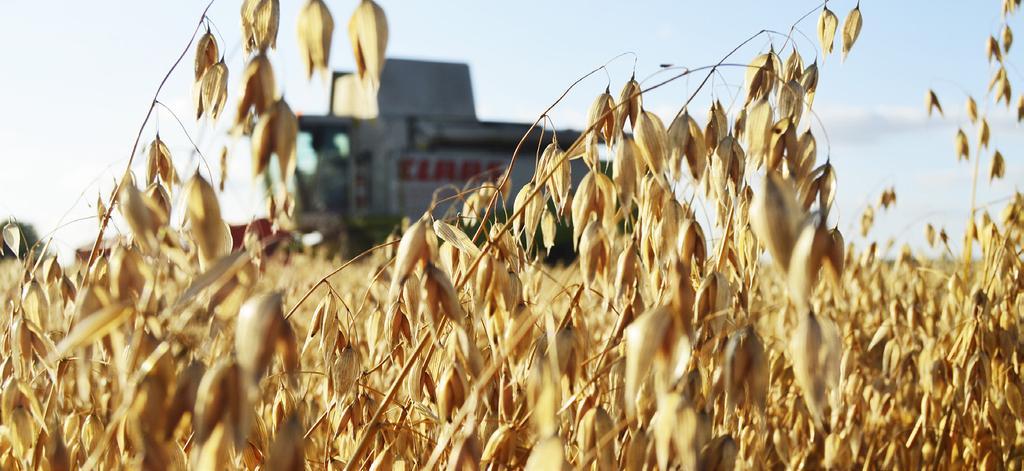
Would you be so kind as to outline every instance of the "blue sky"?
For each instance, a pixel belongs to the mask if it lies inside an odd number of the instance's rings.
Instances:
[[[954,158],[952,141],[958,125],[975,135],[963,113],[964,89],[974,94],[982,111],[989,110],[994,148],[983,153],[983,173],[995,147],[1007,158],[1006,180],[990,186],[983,174],[979,203],[1005,196],[1024,183],[1024,137],[1011,112],[984,99],[990,69],[984,56],[986,35],[999,32],[999,1],[863,0],[864,29],[844,64],[836,51],[821,64],[821,80],[814,106],[831,140],[831,156],[839,174],[838,203],[840,228],[854,241],[861,209],[887,186],[896,186],[898,207],[876,216],[875,238],[895,237],[921,248],[926,220],[959,234],[968,210],[971,168]],[[34,224],[42,235],[65,223],[56,233],[56,247],[64,252],[89,240],[97,228],[94,220],[71,222],[92,215],[99,190],[106,194],[123,167],[156,85],[186,43],[206,0],[73,2],[46,3],[11,0],[0,18],[0,104],[0,218],[10,214]],[[635,52],[637,76],[641,79],[666,64],[694,67],[712,64],[753,33],[763,28],[784,31],[818,1],[484,2],[463,0],[426,2],[380,0],[390,22],[389,56],[469,62],[481,119],[531,121],[581,75],[625,51]],[[230,116],[216,126],[191,119],[191,50],[160,97],[183,121],[214,169],[221,145],[232,145],[231,172],[223,203],[228,219],[244,221],[263,207],[249,178],[249,155],[244,142],[233,145],[222,137]],[[306,82],[298,58],[295,29],[298,2],[284,1],[277,53],[271,57],[286,97],[295,110],[311,115],[326,112],[327,89],[323,81]],[[243,57],[239,48],[239,1],[217,0],[209,14],[220,33],[229,68],[229,110],[237,94]],[[551,114],[558,127],[582,127],[588,105],[609,83],[605,73],[588,78]],[[159,133],[170,145],[180,171],[186,171],[192,147],[171,114],[162,109],[143,133],[143,145]],[[351,69],[353,63],[345,27],[356,0],[327,0],[337,23],[330,65],[336,69]],[[647,95],[645,105],[668,120],[700,80],[680,80]],[[713,96],[728,105],[743,72],[729,69],[691,105],[691,112],[702,119]],[[808,62],[815,55],[817,12],[799,24],[795,43]],[[735,54],[736,62],[746,62],[772,45],[781,46],[785,38],[766,34]],[[633,57],[625,56],[608,65],[614,95],[633,70]],[[936,89],[948,114],[945,119],[927,118],[923,103],[928,88]],[[838,0],[828,2],[842,21],[856,1]],[[1013,66],[1009,74],[1022,87],[1022,72]],[[1015,64],[1022,46],[1017,46],[1008,57]],[[820,147],[824,147],[823,132],[817,131]]]

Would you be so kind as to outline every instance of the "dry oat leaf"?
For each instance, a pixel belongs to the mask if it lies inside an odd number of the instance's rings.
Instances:
[[[1005,67],[1001,67],[1000,71],[998,74],[998,79],[995,84],[998,88],[995,94],[995,102],[998,103],[1003,100],[1008,109],[1009,108],[1012,95],[1012,88],[1010,80],[1008,78]]]
[[[606,410],[600,406],[589,408],[583,417],[577,429],[577,443],[580,450],[586,450],[597,454],[596,462],[598,469],[614,469],[615,455],[614,447],[605,446],[600,440],[615,429],[614,421]]]
[[[825,6],[824,6],[818,21],[817,31],[823,55],[828,55],[833,51],[835,34],[838,26],[838,19],[834,13]]]
[[[37,424],[33,419],[34,416],[30,410],[23,405],[16,407],[5,405],[8,410],[4,411],[5,421],[5,426],[2,430],[6,438],[7,450],[4,454],[20,456],[27,456],[33,445],[36,434]],[[5,396],[13,396],[7,390]],[[22,397],[27,396],[23,393],[17,393]],[[37,450],[41,447],[36,447]]]
[[[561,440],[558,436],[551,436],[540,440],[533,448],[524,466],[524,471],[543,471],[566,470],[572,469],[565,460],[564,450],[562,445]]]
[[[988,85],[988,91],[994,91],[998,85],[1001,89],[1005,82],[1008,82],[1007,77],[1007,73],[1005,67],[1001,65],[993,75]]]
[[[803,59],[797,51],[795,45],[786,60],[783,67],[783,74],[782,78],[786,83],[795,79],[798,83],[802,82],[804,69]]]
[[[759,191],[755,193],[750,208],[749,220],[755,234],[768,250],[775,262],[784,272],[788,272],[793,249],[800,234],[800,227],[804,218],[803,212],[796,200],[792,184],[778,176],[775,172],[768,172]]]
[[[739,452],[739,448],[735,440],[730,435],[724,435],[715,438],[702,449],[700,459],[701,469],[718,471],[731,470],[735,468],[736,463]]]
[[[192,361],[179,374],[169,401],[164,431],[164,437],[170,437],[187,412],[190,413],[197,399],[198,390],[205,371],[205,366],[200,362]]]
[[[547,146],[541,156],[541,160],[543,172],[540,176],[551,175],[547,180],[546,186],[547,190],[559,212],[561,212],[565,209],[570,198],[569,194],[571,189],[571,165],[564,151],[561,150],[556,139],[553,138],[551,143]]]
[[[574,247],[578,246],[580,236],[592,217],[600,217],[603,208],[599,207],[601,201],[597,194],[598,193],[595,174],[592,169],[584,177],[580,184],[576,193],[573,197],[571,212],[571,224],[573,227],[573,235]]]
[[[860,33],[862,25],[862,17],[858,2],[854,9],[850,12],[845,20],[842,33],[842,58],[844,62],[846,57],[856,41]]]
[[[823,260],[823,266],[835,290],[842,291],[842,286],[840,282],[845,269],[845,243],[844,238],[838,228],[833,228],[829,233],[830,240],[828,241]]]
[[[973,97],[968,96],[965,107],[968,116],[972,123],[976,123],[978,119],[978,115],[977,104]]]
[[[263,114],[253,129],[251,142],[253,179],[262,175],[267,169],[270,163],[272,155],[275,149],[275,136],[276,138],[273,111]],[[269,214],[273,215],[275,211],[269,211]]]
[[[465,401],[467,385],[455,367],[448,367],[441,375],[438,382],[438,411],[441,417],[450,421],[453,416]]]
[[[281,98],[275,104],[271,114],[273,118],[273,134],[274,152],[278,159],[282,184],[287,185],[291,180],[297,164],[296,155],[296,147],[298,131],[298,121],[297,117],[285,100]]]
[[[666,160],[668,156],[668,147],[667,130],[659,117],[650,111],[641,110],[637,120],[637,124],[634,134],[643,161],[654,175],[662,175],[666,167]]]
[[[304,431],[303,427],[296,415],[290,415],[275,433],[274,440],[270,448],[266,464],[266,470],[295,471],[301,471],[306,469],[306,465],[304,453],[305,444]]]
[[[168,223],[172,208],[171,205],[171,198],[163,183],[159,182],[152,182],[146,189],[144,193],[146,199],[145,201],[150,210],[151,215],[158,221],[160,226],[164,226]]]
[[[325,78],[329,78],[329,61],[334,25],[333,18],[327,6],[323,0],[309,0],[301,9],[298,21],[298,43],[299,51],[306,69],[307,79],[311,79],[314,72],[319,71]]]
[[[625,384],[626,411],[629,418],[635,418],[636,412],[635,402],[631,399],[636,397],[642,384],[646,379],[655,358],[672,321],[671,314],[667,308],[655,308],[644,313],[633,321],[625,330],[624,334],[626,363]]]
[[[262,116],[253,131],[252,140],[253,166],[254,178],[263,174],[270,162],[272,155],[276,155],[278,161],[282,186],[286,186],[293,176],[297,164],[296,157],[296,140],[298,132],[298,119],[285,100],[281,98]]]
[[[990,128],[987,119],[983,118],[979,126],[978,131],[978,136],[979,148],[987,148],[989,144],[990,136]]]
[[[623,468],[627,471],[640,471],[646,469],[653,468],[654,464],[653,450],[651,445],[651,441],[648,435],[642,428],[633,432],[629,440],[626,444],[627,448],[622,453]]]
[[[198,388],[193,411],[194,437],[197,443],[204,447],[211,442],[217,446],[224,446],[228,443],[221,440],[232,440],[236,447],[241,445],[247,436],[252,420],[246,393],[243,388],[243,373],[237,363],[228,359],[221,359],[203,375]]]
[[[403,235],[396,251],[390,299],[394,301],[397,297],[399,288],[405,283],[416,267],[425,265],[431,261],[431,251],[427,240],[428,234],[427,227],[430,223],[425,216],[409,227]]]
[[[539,212],[534,215],[532,209],[537,208],[536,205],[530,204],[534,190],[534,183],[528,182],[520,188],[514,199],[513,206],[513,214],[518,213],[521,215],[512,220],[512,232],[514,236],[518,238],[523,236],[524,231],[526,231],[527,250],[535,232],[531,233],[528,229],[530,222],[534,216],[539,217]]]
[[[796,126],[794,126],[789,118],[782,118],[772,127],[770,141],[767,154],[766,167],[768,171],[778,171],[779,167],[789,156],[795,156],[798,152],[798,141],[795,130]]]
[[[434,231],[441,239],[450,244],[472,259],[475,259],[480,256],[481,250],[472,241],[466,233],[452,225],[440,220],[436,220],[433,224]]]
[[[222,59],[208,68],[204,73],[200,82],[201,86],[201,95],[200,100],[201,106],[197,111],[197,119],[204,113],[209,115],[212,119],[216,120],[222,111],[227,101],[228,68]]]
[[[825,408],[828,404],[826,395],[828,386],[835,384],[838,367],[838,347],[835,342],[835,337],[812,312],[806,311],[800,317],[800,321],[789,343],[789,352],[793,366],[794,379],[801,391],[805,403],[817,428],[822,431],[826,430]]]
[[[65,358],[70,352],[84,346],[88,345],[105,336],[122,325],[134,311],[130,306],[124,303],[117,303],[102,308],[81,320],[57,345],[50,359],[51,362]]]
[[[720,101],[716,100],[711,106],[708,113],[706,130],[705,133],[706,145],[710,148],[715,148],[722,139],[729,134],[729,124],[724,107]]]
[[[637,244],[634,239],[621,251],[616,264],[616,275],[614,281],[615,292],[618,299],[624,302],[633,298],[635,285],[637,280]]]
[[[423,283],[425,292],[421,296],[427,306],[428,316],[433,318],[434,326],[441,322],[441,317],[437,314],[443,314],[456,325],[463,325],[467,316],[458,298],[450,277],[433,263],[428,263],[424,269]]]
[[[809,220],[804,225],[794,246],[789,264],[789,274],[788,278],[791,297],[799,309],[806,309],[810,300],[811,293],[817,283],[819,270],[821,268],[831,246],[832,238],[828,231],[824,226],[824,220],[817,222]]]
[[[936,232],[934,226],[928,222],[925,227],[925,236],[929,246],[934,247],[936,240]]]
[[[197,171],[186,187],[187,218],[191,226],[192,237],[195,242],[202,265],[206,266],[231,250],[230,237],[221,215],[219,203],[214,189]]]
[[[817,85],[818,83],[818,69],[815,61],[805,69],[802,75],[801,84],[807,96],[806,100],[808,109],[810,109],[813,103]]]
[[[557,233],[557,223],[554,215],[549,211],[544,211],[541,223],[542,240],[545,250],[549,253],[554,246]]]
[[[4,243],[15,257],[20,257],[21,243],[21,231],[17,224],[9,222],[3,227],[3,241]]]
[[[994,36],[990,36],[986,44],[986,54],[989,62],[991,63],[993,59],[1001,63],[1003,59],[999,44]]]
[[[957,160],[969,160],[969,155],[970,153],[969,148],[968,139],[966,135],[962,129],[958,129],[955,139],[955,144],[957,155]]]
[[[926,108],[930,117],[933,109],[937,110],[941,114],[939,115],[944,115],[941,105],[938,98],[936,94],[933,90],[929,90],[926,96]]]
[[[247,54],[252,51],[264,52],[269,48],[276,48],[276,43],[280,20],[280,9],[279,0],[246,0],[242,7],[242,17],[243,43]]]
[[[248,119],[251,109],[259,117],[275,103],[277,93],[274,72],[271,64],[265,53],[259,53],[250,60],[243,73],[242,82],[242,94],[239,101],[236,119],[236,125],[241,125]]]
[[[610,143],[614,135],[618,132],[616,129],[616,120],[614,110],[615,104],[609,90],[607,88],[603,93],[597,96],[588,111],[587,122],[587,128],[592,129],[595,134],[603,137],[606,143]]]
[[[388,24],[383,10],[374,0],[361,0],[350,19],[348,26],[349,38],[352,45],[356,64],[356,74],[363,81],[369,85],[369,89],[375,93],[379,85],[380,76],[385,62],[385,55],[388,39]]]
[[[666,133],[668,149],[669,154],[667,158],[669,169],[670,177],[674,179],[679,179],[683,161],[686,160],[685,155],[686,148],[690,139],[688,122],[690,118],[686,112],[677,116],[670,124]]]
[[[996,179],[1002,179],[1005,175],[1005,161],[1002,154],[997,149],[994,154],[991,162],[989,174],[990,178],[990,183]]]
[[[818,197],[819,209],[827,219],[828,213],[830,211],[835,198],[836,182],[836,175],[830,162],[826,160],[826,163],[819,167],[818,171],[812,173],[818,174],[815,184],[818,190]],[[893,203],[895,200],[895,194],[893,193]]]
[[[235,339],[235,349],[239,366],[251,381],[256,384],[270,365],[271,360],[274,350],[274,345],[287,322],[284,318],[282,297],[278,292],[254,297],[246,301],[239,311]]]
[[[252,53],[253,48],[253,43],[252,38],[254,34],[254,10],[261,0],[242,0],[240,15],[241,22],[242,44],[246,54]]]
[[[725,377],[726,407],[731,413],[737,405],[753,404],[758,410],[763,412],[766,403],[769,384],[769,372],[768,359],[763,342],[751,326],[746,326],[731,336],[725,350]]]
[[[642,90],[639,83],[635,80],[635,73],[624,85],[619,95],[619,106],[616,110],[616,131],[620,131],[624,129],[627,118],[631,127],[635,129],[637,120],[639,113],[642,108]]]
[[[703,264],[707,258],[707,248],[706,239],[703,230],[700,225],[695,219],[687,218],[680,229],[677,240],[677,251],[680,259],[687,262],[693,259],[699,264]]]
[[[129,174],[125,177],[129,180],[123,185],[118,198],[119,209],[131,229],[136,240],[145,247],[152,248],[157,245],[157,234],[161,225],[161,219],[154,214],[151,206],[148,202],[148,198],[139,191],[136,187]]]
[[[189,285],[182,293],[174,304],[180,306],[192,301],[196,296],[208,287],[220,285],[238,273],[250,260],[249,252],[244,250],[240,250],[227,255],[223,256],[201,274],[193,279]]]
[[[768,152],[774,119],[771,106],[766,97],[762,98],[748,105],[744,135],[747,141],[748,151],[749,155],[757,162],[764,162]]]
[[[632,136],[624,136],[618,139],[615,157],[612,163],[612,174],[616,189],[619,204],[627,213],[632,209],[637,191],[638,180],[637,169],[639,155],[641,151]]]
[[[779,89],[777,108],[779,119],[786,118],[793,122],[794,127],[800,124],[803,113],[805,92],[801,84],[794,80],[786,83]]]
[[[68,471],[71,469],[69,452],[62,433],[59,432],[62,424],[56,420],[52,420],[46,428],[51,432],[40,436],[40,441],[47,435],[49,435],[49,440],[46,446],[46,461],[51,471]]]
[[[123,300],[133,300],[138,298],[151,275],[151,271],[134,248],[117,245],[109,259],[110,281],[110,294],[114,299]]]
[[[196,461],[197,469],[222,469],[228,463],[230,449],[227,443],[228,438],[225,431],[228,428],[222,424],[218,424],[210,434],[206,441],[200,447]]]
[[[703,178],[707,164],[708,152],[709,150],[705,143],[705,139],[701,130],[695,119],[687,113],[683,113],[687,119],[689,131],[684,153],[692,177],[695,181],[699,181]]]
[[[585,285],[589,288],[598,288],[597,283],[602,277],[610,263],[611,252],[606,233],[598,219],[592,219],[581,235],[579,247],[580,265]]]
[[[783,72],[781,61],[773,49],[767,53],[756,56],[746,69],[745,82],[745,87],[747,91],[745,104],[763,98],[767,98],[774,89],[780,73]]]
[[[357,380],[360,373],[359,366],[359,355],[351,346],[347,346],[339,352],[330,368],[330,385],[337,394],[343,394],[350,390]]]
[[[689,409],[680,404],[681,398],[679,394],[667,394],[659,397],[657,411],[652,420],[651,428],[654,439],[655,454],[657,459],[658,469],[670,469],[670,458],[674,461],[678,459],[686,469],[695,469],[696,461],[693,457],[692,447],[684,446],[680,451],[683,456],[678,458],[670,457],[672,453],[673,438],[680,432],[687,435],[691,435],[692,428],[692,422],[693,414]]]
[[[170,184],[177,183],[178,179],[170,152],[167,146],[160,138],[159,133],[149,147],[147,165],[147,175],[146,184],[156,182],[158,177],[164,182]]]
[[[204,35],[198,40],[196,48],[196,55],[194,67],[194,80],[199,81],[206,69],[218,61],[220,54],[217,42],[208,26]]]

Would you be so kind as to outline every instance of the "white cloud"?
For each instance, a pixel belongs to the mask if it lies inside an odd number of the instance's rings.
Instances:
[[[945,116],[934,115],[929,117],[923,105],[918,107],[895,105],[821,105],[813,108],[822,122],[813,124],[816,129],[819,124],[824,126],[833,143],[857,145],[870,144],[895,136],[932,131],[950,131],[958,127],[969,128],[970,124],[965,112],[962,108],[947,109]],[[1000,132],[1012,132],[1019,129],[1015,115],[1001,107],[990,112],[988,119],[994,135]],[[818,121],[811,116],[812,121]]]
[[[942,126],[941,122],[929,123],[927,115],[922,111],[911,107],[882,105],[871,106],[849,105],[828,105],[814,108],[831,140],[837,144],[862,144],[871,143],[894,135],[920,131],[930,126]]]

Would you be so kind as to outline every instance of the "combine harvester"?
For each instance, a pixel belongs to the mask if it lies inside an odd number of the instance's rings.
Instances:
[[[334,73],[328,115],[318,116],[304,115],[299,118],[300,131],[297,144],[297,168],[292,189],[296,197],[295,219],[299,233],[319,232],[327,243],[334,241],[350,255],[385,238],[405,217],[415,220],[428,210],[433,201],[453,196],[470,182],[498,181],[508,167],[517,144],[527,132],[531,124],[479,121],[476,116],[469,67],[465,64],[396,59],[389,59],[384,67],[376,102],[369,97],[351,72]],[[518,191],[534,175],[536,151],[549,143],[552,135],[549,129],[540,144],[541,130],[535,129],[524,143],[510,177],[509,205]],[[579,131],[557,130],[558,141],[564,146],[577,140]],[[574,187],[587,171],[581,159],[571,162]],[[459,201],[455,199],[439,205],[432,214],[439,217]]]

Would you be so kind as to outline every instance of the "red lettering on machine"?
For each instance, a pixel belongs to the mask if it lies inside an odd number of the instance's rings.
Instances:
[[[494,180],[498,178],[506,168],[506,164],[499,160],[464,160],[416,158],[402,158],[399,163],[399,179],[406,181],[417,181],[422,182],[467,181],[474,177],[478,179],[483,178]]]

